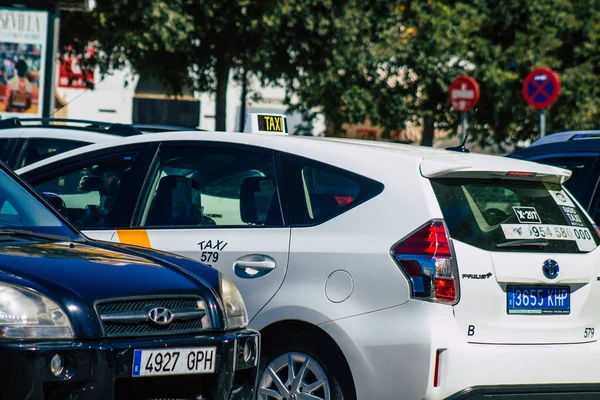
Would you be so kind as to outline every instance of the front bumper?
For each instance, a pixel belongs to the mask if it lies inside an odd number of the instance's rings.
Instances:
[[[233,399],[237,400],[250,399],[254,396],[259,352],[259,333],[249,330],[245,330],[212,336],[156,338],[140,338],[120,340],[33,342],[22,342],[0,343],[0,399],[61,400],[115,399],[142,400],[163,398],[184,399]],[[208,374],[176,375],[149,377],[132,377],[133,354],[135,349],[160,349],[216,346],[215,372]],[[58,376],[54,376],[50,369],[50,361],[58,353],[64,360],[64,371]],[[247,343],[246,352],[244,356],[244,347]]]

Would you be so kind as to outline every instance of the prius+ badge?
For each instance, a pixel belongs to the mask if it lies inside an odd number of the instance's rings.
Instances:
[[[554,260],[550,259],[547,259],[543,264],[542,268],[544,276],[549,279],[554,279],[558,276],[560,271],[558,263]]]
[[[149,311],[148,316],[150,320],[154,323],[158,325],[162,325],[162,326],[170,324],[173,320],[175,316],[174,313],[167,308],[163,307],[154,307]]]

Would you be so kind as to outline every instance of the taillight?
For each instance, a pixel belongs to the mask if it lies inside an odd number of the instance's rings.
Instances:
[[[394,260],[410,279],[413,297],[425,300],[450,304],[456,304],[459,298],[458,270],[453,250],[451,246],[448,233],[443,220],[432,220],[427,223],[396,244],[392,249]]]

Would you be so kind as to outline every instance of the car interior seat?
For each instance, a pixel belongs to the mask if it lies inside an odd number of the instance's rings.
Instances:
[[[313,216],[317,219],[321,217],[326,217],[337,213],[341,206],[336,199],[334,195],[326,194],[322,194],[310,193],[310,199]]]
[[[146,225],[152,225],[156,226],[167,225],[183,226],[198,225],[202,225],[202,219],[200,187],[197,181],[183,176],[172,175],[161,178],[148,214]]]
[[[274,179],[266,177],[247,177],[242,182],[240,189],[240,215],[243,222],[258,225],[283,225],[280,204]]]

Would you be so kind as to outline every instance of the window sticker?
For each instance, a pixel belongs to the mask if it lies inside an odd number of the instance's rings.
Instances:
[[[546,188],[553,198],[556,203],[560,206],[576,207],[575,205],[568,196],[566,192],[561,189],[560,185],[545,183]]]
[[[569,224],[573,226],[584,227],[585,225],[582,218],[579,213],[577,209],[574,207],[565,206],[561,206],[559,207],[566,220]]]
[[[575,241],[580,251],[590,251],[596,248],[596,244],[588,228],[583,228],[572,226],[542,224],[501,224],[505,238],[509,240],[526,239],[539,239],[558,240]]]
[[[529,224],[532,223],[536,223],[541,224],[542,220],[541,222],[539,215],[536,210],[535,207],[513,206],[513,209],[517,217],[519,223],[525,223]]]

